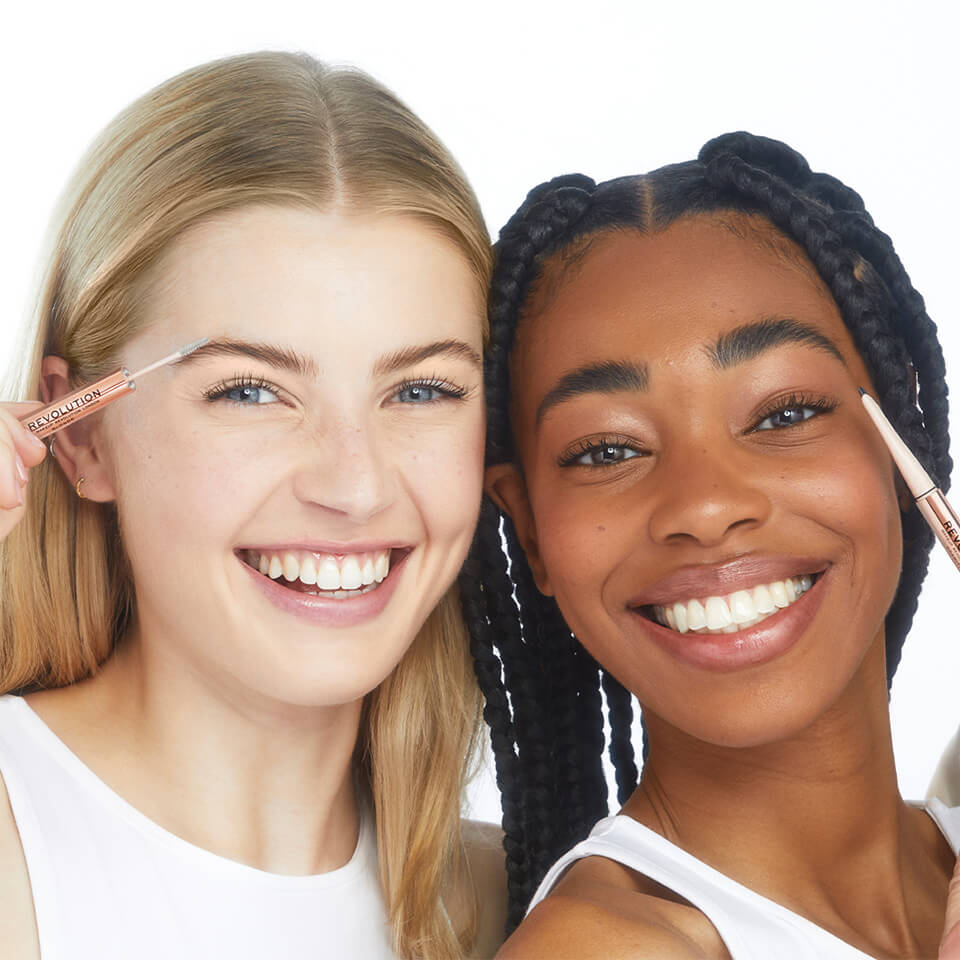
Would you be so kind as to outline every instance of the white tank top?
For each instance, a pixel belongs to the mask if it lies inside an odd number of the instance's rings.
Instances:
[[[649,828],[626,816],[620,815],[599,820],[587,839],[572,848],[551,867],[531,901],[528,911],[544,899],[572,863],[587,856],[601,856],[622,864],[675,892],[701,911],[713,924],[734,960],[872,960],[869,956],[808,920],[747,888],[694,857]],[[948,808],[937,799],[925,806],[955,853],[960,845],[960,807]]]
[[[0,766],[25,855],[33,896],[42,960],[260,960],[277,957],[286,960],[394,959],[378,877],[375,833],[369,816],[362,818],[358,845],[350,861],[340,869],[313,876],[286,876],[265,872],[208,852],[159,827],[111,790],[60,741],[21,697],[0,696]]]

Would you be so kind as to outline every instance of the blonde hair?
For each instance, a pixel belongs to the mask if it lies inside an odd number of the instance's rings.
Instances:
[[[304,55],[257,52],[214,62],[185,72],[145,95],[120,114],[93,146],[70,186],[41,294],[32,350],[17,393],[22,397],[39,397],[40,365],[45,353],[65,357],[77,384],[97,378],[114,366],[120,348],[142,326],[141,307],[146,273],[169,244],[193,224],[224,211],[255,203],[412,216],[442,233],[458,247],[475,273],[479,305],[484,301],[490,266],[490,245],[478,204],[460,169],[428,128],[388,91],[360,71],[329,68]],[[473,940],[474,916],[452,916],[443,892],[462,888],[466,870],[460,835],[460,799],[479,724],[479,700],[455,588],[451,588],[390,677],[366,699],[357,751],[357,764],[376,811],[381,880],[398,954],[442,959],[463,955]],[[66,685],[91,675],[123,636],[135,609],[135,596],[113,506],[78,500],[50,456],[32,474],[24,519],[0,547],[0,692]]]

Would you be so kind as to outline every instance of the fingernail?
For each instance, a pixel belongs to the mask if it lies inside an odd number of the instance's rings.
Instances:
[[[27,432],[31,443],[38,448],[46,449],[46,445],[43,440],[36,436],[35,434],[28,430]]]
[[[21,487],[27,483],[28,475],[25,466],[19,453],[17,453],[15,459],[15,464]]]

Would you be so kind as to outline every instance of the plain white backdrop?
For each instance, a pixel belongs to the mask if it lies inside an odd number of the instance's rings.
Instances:
[[[861,193],[879,226],[890,234],[942,333],[951,385],[960,398],[960,330],[956,318],[958,191],[958,13],[948,0],[920,0],[910,5],[874,0],[793,3],[699,0],[683,2],[483,2],[374,2],[330,4],[281,0],[261,4],[169,0],[161,5],[109,2],[17,4],[5,11],[0,76],[0,184],[0,366],[14,357],[17,331],[30,309],[44,236],[58,193],[92,137],[129,101],[178,71],[218,56],[262,48],[305,50],[325,60],[362,66],[401,95],[440,135],[469,174],[494,234],[536,182],[575,170],[602,180],[693,157],[705,140],[727,130],[744,129],[786,140],[805,154],[813,167],[838,175]],[[960,576],[938,548],[892,694],[894,740],[902,791],[909,798],[921,798],[940,752],[960,721],[960,639],[953,612]],[[472,815],[499,821],[498,796],[488,768],[470,791]]]

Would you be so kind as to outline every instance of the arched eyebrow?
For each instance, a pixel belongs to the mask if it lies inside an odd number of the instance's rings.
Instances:
[[[843,356],[833,341],[812,326],[796,319],[788,317],[766,317],[760,320],[743,325],[719,337],[713,345],[706,349],[716,369],[726,369],[748,361],[766,351],[785,344],[794,343],[813,347],[824,351],[833,356],[846,366]]]
[[[227,338],[218,338],[210,340],[179,361],[178,366],[187,365],[205,357],[218,356],[243,356],[261,361],[275,368],[289,370],[301,376],[318,376],[318,367],[316,361],[310,357],[282,347],[261,342],[250,342]]]
[[[622,391],[642,391],[647,389],[649,381],[649,371],[646,364],[639,364],[626,361],[606,361],[581,367],[569,372],[561,377],[539,404],[535,420],[538,426],[548,411],[557,405],[578,396],[591,393],[610,393]]]
[[[217,338],[209,341],[179,361],[179,365],[188,364],[204,357],[219,356],[244,356],[259,360],[275,368],[288,370],[296,374],[315,378],[319,376],[319,366],[313,358],[286,348],[261,342],[250,342],[227,338]],[[374,375],[381,376],[436,356],[445,356],[464,359],[479,368],[483,364],[480,356],[474,348],[465,342],[452,339],[447,339],[421,345],[414,345],[381,357],[375,365]]]
[[[395,372],[432,357],[443,357],[465,360],[478,368],[482,366],[482,361],[478,352],[466,342],[454,339],[445,339],[422,345],[410,346],[381,357],[374,366],[374,376],[381,376]]]

